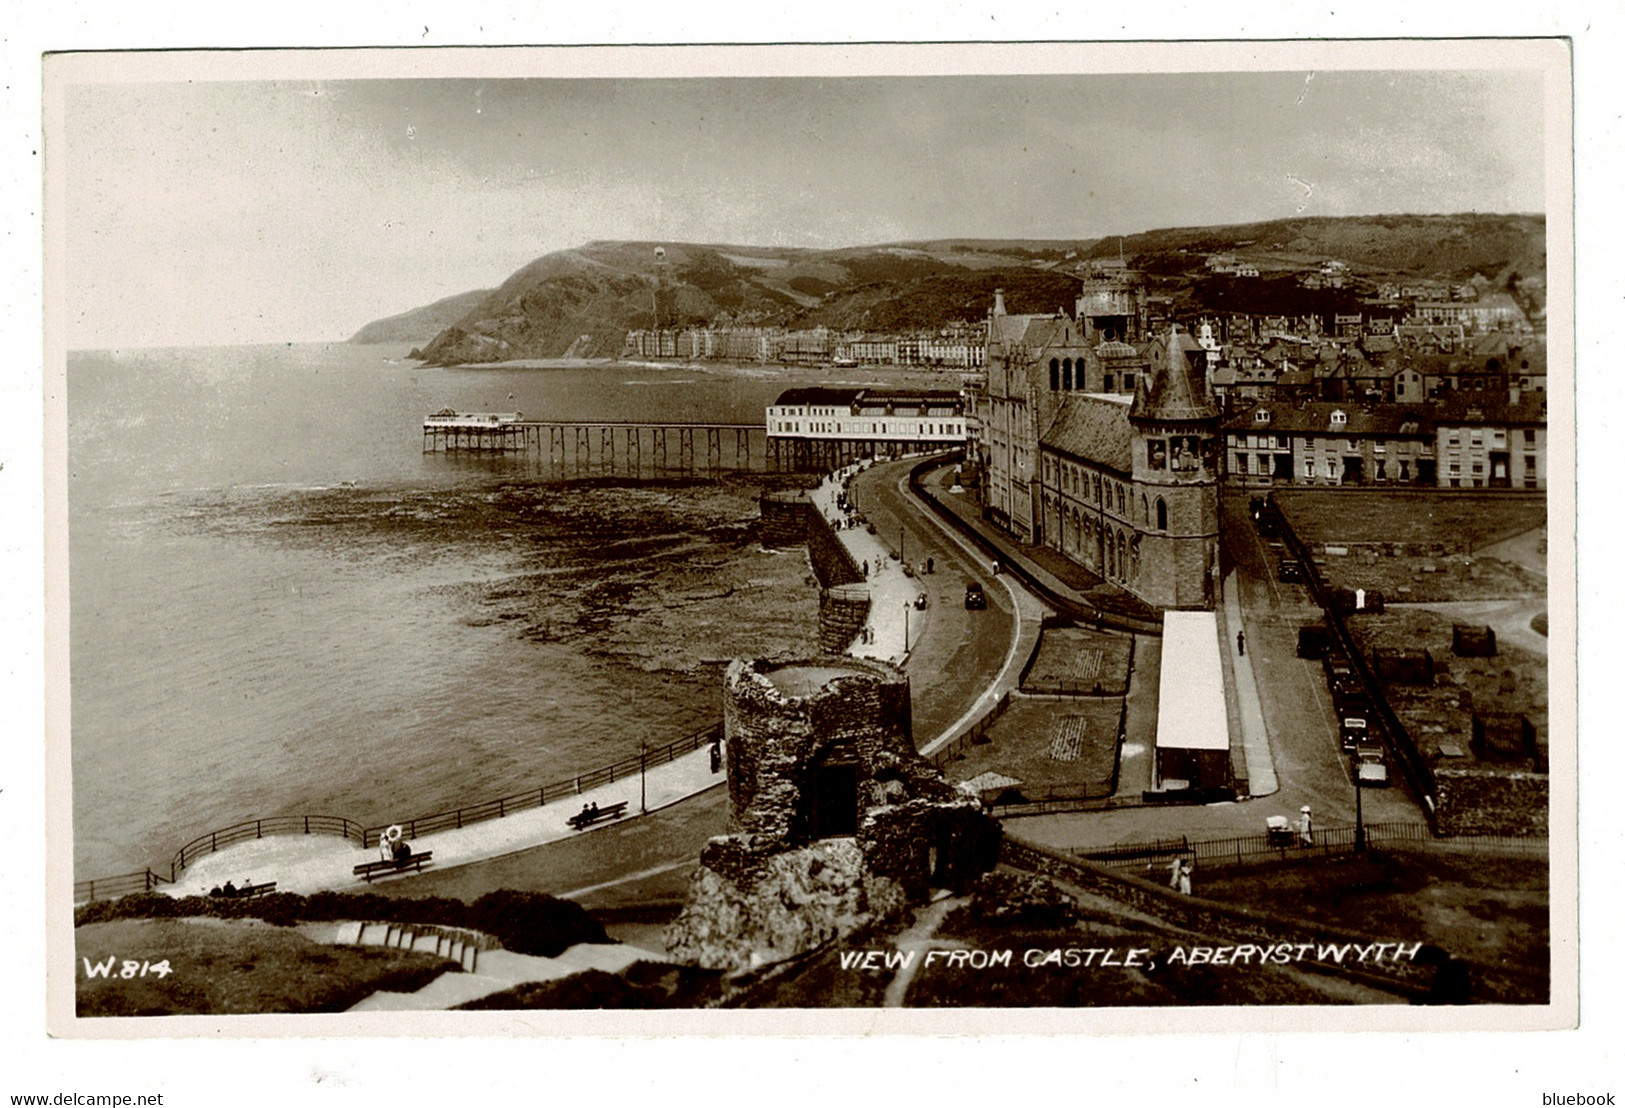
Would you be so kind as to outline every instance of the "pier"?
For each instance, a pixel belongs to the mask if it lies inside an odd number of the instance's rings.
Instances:
[[[442,413],[426,418],[423,425],[423,453],[517,454],[543,461],[548,470],[562,477],[691,475],[730,472],[759,473],[822,473],[863,458],[892,455],[919,449],[918,444],[900,439],[894,442],[871,439],[814,439],[770,435],[765,424],[632,421],[575,421],[525,420],[520,413]]]

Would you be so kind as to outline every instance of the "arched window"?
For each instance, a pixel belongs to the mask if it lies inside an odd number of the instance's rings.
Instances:
[[[1059,360],[1052,358],[1049,363],[1050,387],[1051,391],[1056,391],[1060,388]]]
[[[1142,493],[1142,511],[1141,518],[1143,524],[1149,521],[1149,514],[1148,503],[1146,495]]]
[[[1106,569],[1108,576],[1116,575],[1115,547],[1109,536],[1105,542],[1106,562]]]
[[[1167,531],[1168,527],[1168,517],[1167,506],[1163,498],[1159,497],[1156,503],[1156,526],[1158,531]]]
[[[1071,391],[1073,387],[1073,364],[1071,358],[1065,358],[1062,363],[1062,387],[1064,390]]]
[[[1126,516],[1126,495],[1124,486],[1117,484],[1117,502],[1118,514]]]
[[[1123,532],[1118,531],[1116,537],[1116,549],[1117,563],[1119,567],[1119,573],[1125,576],[1127,575],[1126,550],[1126,541]]]
[[[1102,494],[1101,481],[1098,474],[1093,476],[1093,499],[1096,503],[1100,503],[1102,499]]]

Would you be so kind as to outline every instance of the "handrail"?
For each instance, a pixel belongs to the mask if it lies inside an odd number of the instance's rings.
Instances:
[[[97,899],[98,890],[102,895],[103,900],[139,892],[148,893],[161,884],[170,883],[167,879],[147,868],[133,873],[75,882],[73,892],[75,905]]]
[[[173,881],[186,866],[196,858],[217,851],[222,847],[252,838],[257,839],[269,834],[328,834],[362,841],[362,825],[343,817],[320,815],[292,815],[260,818],[245,821],[201,835],[182,846],[171,858],[169,880]]]

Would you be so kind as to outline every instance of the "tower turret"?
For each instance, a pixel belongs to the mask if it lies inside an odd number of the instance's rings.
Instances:
[[[1214,592],[1213,575],[1217,565],[1218,511],[1217,441],[1220,412],[1206,388],[1207,351],[1188,333],[1172,328],[1153,345],[1148,372],[1142,377],[1129,412],[1133,441],[1133,482],[1141,519],[1138,573],[1142,596],[1153,603],[1174,608],[1212,607]]]

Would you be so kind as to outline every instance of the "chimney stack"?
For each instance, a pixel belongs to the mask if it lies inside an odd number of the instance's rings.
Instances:
[[[1006,313],[1003,297],[1003,291],[1001,287],[995,290],[995,302],[993,311],[995,316],[1004,316]]]

